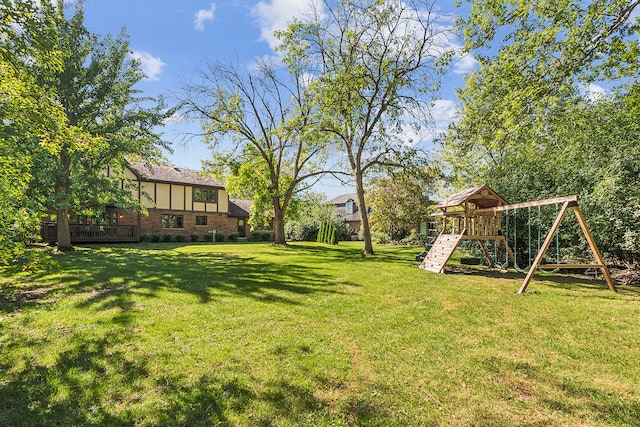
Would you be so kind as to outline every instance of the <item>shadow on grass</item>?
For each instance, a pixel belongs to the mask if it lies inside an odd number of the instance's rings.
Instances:
[[[553,274],[541,272],[541,273],[536,272],[533,278],[533,282],[528,285],[527,292],[531,290],[535,286],[535,282],[543,282],[546,286],[566,291],[584,289],[596,291],[599,290],[608,290],[607,282],[603,279],[589,278],[572,274]],[[525,278],[525,274],[510,270],[506,272],[493,269],[465,268],[453,266],[444,268],[447,275],[468,275],[488,278],[493,279],[503,279],[514,280],[522,282]],[[640,289],[636,288],[617,286],[619,293],[625,295],[640,297]],[[589,297],[612,298],[616,295],[612,293],[598,294],[589,293],[585,295]],[[514,289],[514,293],[518,291],[518,289]]]
[[[135,314],[140,297],[157,298],[161,291],[185,293],[196,297],[200,303],[207,303],[226,296],[235,296],[263,302],[298,306],[311,294],[336,294],[335,278],[318,272],[313,266],[315,257],[342,257],[341,252],[293,248],[297,255],[311,254],[310,258],[285,258],[280,262],[261,259],[260,255],[240,256],[217,251],[188,253],[177,252],[178,245],[164,249],[114,248],[65,254],[60,261],[63,270],[48,278],[46,273],[32,277],[32,285],[16,287],[0,304],[28,311],[34,307],[55,309],[54,303],[63,298],[80,296],[75,307],[93,307],[104,312],[103,318],[72,327],[57,326],[34,336],[30,331],[34,318],[25,316],[20,327],[0,329],[0,425],[15,426],[50,425],[72,426],[133,425],[232,425],[251,408],[263,408],[251,425],[273,425],[275,419],[291,425],[331,424],[332,402],[314,396],[315,388],[332,387],[317,379],[303,385],[282,378],[269,380],[265,385],[245,374],[223,369],[193,378],[186,373],[172,374],[170,367],[158,368],[158,364],[170,363],[171,357],[158,350],[149,354],[146,346],[137,344]],[[366,402],[354,402],[346,411],[346,416],[356,423],[386,418],[384,409]]]
[[[636,426],[640,425],[640,402],[635,394],[632,401],[626,401],[612,390],[606,390],[606,384],[595,385],[569,378],[559,378],[536,365],[494,356],[479,362],[497,381],[509,396],[510,405],[523,409],[527,407],[541,407],[543,411],[537,410],[531,413],[531,419],[521,411],[517,416],[517,425],[545,426],[558,424],[558,420],[575,420],[575,424],[589,424],[595,420],[595,425],[619,425]],[[514,425],[514,413],[498,407],[489,409],[484,408],[476,413],[473,425]]]
[[[120,308],[128,310],[127,291],[154,298],[160,290],[182,292],[197,296],[202,303],[207,303],[220,296],[235,295],[262,301],[290,304],[300,304],[298,296],[316,293],[336,294],[331,277],[319,272],[311,266],[286,262],[273,262],[254,256],[240,256],[214,250],[192,253],[176,251],[181,247],[174,246],[160,249],[113,248],[103,251],[79,252],[65,255],[61,263],[63,267],[62,286],[50,291],[60,291],[66,294],[91,293],[82,304],[97,304],[107,296],[122,295],[117,301],[109,304],[123,304]]]

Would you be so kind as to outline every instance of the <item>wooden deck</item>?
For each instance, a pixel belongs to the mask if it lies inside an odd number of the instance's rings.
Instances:
[[[113,243],[122,242],[139,242],[138,225],[108,225],[86,224],[69,224],[72,243],[102,243],[109,242]],[[54,222],[41,223],[41,235],[43,240],[47,242],[53,242],[57,241],[57,224]]]

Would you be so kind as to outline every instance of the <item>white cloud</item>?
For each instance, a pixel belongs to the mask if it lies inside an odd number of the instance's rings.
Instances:
[[[159,80],[162,70],[166,64],[159,58],[154,56],[147,52],[143,51],[133,51],[130,56],[134,59],[138,60],[141,64],[141,68],[145,75],[147,80],[155,81]]]
[[[467,54],[463,56],[456,56],[454,60],[453,72],[457,74],[467,74],[474,70],[479,64],[477,60],[470,54]]]
[[[585,87],[583,93],[589,100],[594,101],[601,99],[607,96],[607,92],[606,89],[596,84],[592,83]]]
[[[252,9],[252,14],[256,17],[261,35],[260,39],[267,42],[273,49],[277,44],[277,40],[274,35],[275,30],[276,31],[285,29],[288,23],[292,18],[301,16],[312,11],[314,4],[314,0],[260,0]]]
[[[177,112],[174,112],[171,116],[167,117],[164,121],[165,124],[178,124],[183,123],[187,120],[186,119],[185,115]]]
[[[447,130],[448,127],[455,117],[457,105],[456,101],[445,99],[441,99],[433,102],[429,108],[429,115],[430,125],[417,127],[412,125],[416,119],[412,115],[408,113],[403,116],[402,134],[401,139],[403,144],[409,146],[418,146],[427,147],[433,143],[434,139]]]
[[[215,3],[211,3],[210,9],[202,9],[197,11],[194,16],[194,28],[200,31],[203,31],[205,27],[205,22],[209,22],[214,20],[216,5]]]

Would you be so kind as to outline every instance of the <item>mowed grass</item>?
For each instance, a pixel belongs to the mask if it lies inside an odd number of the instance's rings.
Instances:
[[[0,299],[0,426],[69,426],[136,425],[325,426],[358,425],[409,426],[449,425],[542,426],[640,425],[640,293],[635,288],[621,288],[619,295],[609,292],[604,282],[557,276],[537,276],[524,296],[515,295],[523,276],[486,271],[437,275],[417,269],[413,264],[416,247],[378,246],[376,256],[363,258],[361,243],[340,243],[339,247],[299,242],[282,249],[265,244],[171,244],[89,247],[55,257],[61,267],[59,273],[37,274],[1,272]]]

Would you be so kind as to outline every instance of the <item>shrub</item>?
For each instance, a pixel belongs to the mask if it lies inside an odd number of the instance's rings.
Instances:
[[[386,233],[382,232],[372,232],[371,234],[372,240],[373,240],[380,244],[385,244],[389,243],[390,239],[388,235]]]
[[[190,236],[190,240],[193,242],[197,242],[199,240],[200,236],[198,233],[191,233]]]
[[[147,232],[140,234],[140,241],[143,242],[148,242],[152,241],[152,237],[153,237],[151,233],[145,233]]]
[[[163,242],[171,242],[172,238],[172,235],[170,234],[164,234],[162,238]]]
[[[255,242],[262,241],[268,241],[272,240],[272,235],[271,231],[267,230],[257,230],[252,232],[252,235],[251,240]]]
[[[220,231],[216,231],[215,234],[215,242],[223,242],[224,240],[224,233]],[[205,241],[212,242],[213,240],[213,231],[211,230],[206,232],[205,237]]]
[[[304,223],[300,221],[287,221],[285,224],[285,238],[290,241],[315,241],[318,235],[319,225],[312,223]]]
[[[175,241],[178,242],[184,242],[185,240],[185,235],[183,234],[177,234],[175,237]]]
[[[161,236],[157,234],[152,234],[151,239],[152,242],[159,242],[161,240]]]
[[[233,242],[237,242],[239,237],[239,234],[236,232],[231,232],[233,233],[229,233],[229,234],[227,237],[228,240]]]

